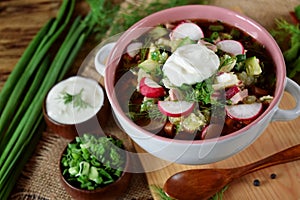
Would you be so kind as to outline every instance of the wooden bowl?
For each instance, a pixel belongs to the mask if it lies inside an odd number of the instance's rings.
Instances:
[[[130,163],[130,158],[128,151],[126,151],[126,161],[124,169],[122,174],[119,179],[118,179],[114,182],[102,188],[98,188],[94,190],[86,190],[75,187],[68,182],[64,177],[62,173],[63,169],[61,164],[61,160],[63,156],[67,149],[67,145],[66,147],[62,153],[58,164],[59,166],[60,179],[63,186],[67,193],[75,199],[78,200],[94,200],[99,199],[112,200],[116,199],[122,195],[127,189],[132,176],[132,174],[128,172],[129,167]],[[111,136],[115,138],[117,137],[113,136]],[[73,139],[73,141],[71,143],[75,141]],[[125,146],[124,149],[126,150]]]
[[[110,105],[107,98],[105,91],[102,86],[98,84],[102,89],[103,90],[104,98],[103,105],[97,113],[97,114],[93,116],[87,120],[80,123],[74,124],[69,124],[61,123],[53,119],[48,115],[46,106],[46,102],[49,92],[48,93],[44,100],[43,105],[43,115],[46,123],[50,130],[59,135],[67,139],[73,139],[77,136],[79,136],[83,134],[84,133],[96,133],[103,132],[102,128],[106,126],[107,121],[108,117],[108,113],[110,112]]]

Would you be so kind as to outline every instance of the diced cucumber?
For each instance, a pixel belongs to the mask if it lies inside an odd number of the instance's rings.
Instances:
[[[194,113],[191,113],[188,117],[184,118],[182,125],[184,129],[190,131],[194,131],[199,130],[206,125],[205,119],[204,116],[200,115],[202,116],[198,116]]]
[[[167,34],[168,34],[168,32],[166,28],[159,26],[156,27],[150,31],[149,35],[155,40],[156,40],[162,37]]]
[[[222,72],[229,72],[233,69],[237,62],[237,58],[236,57],[232,57],[227,54],[224,55],[224,56],[220,58],[220,62],[221,62],[219,71]]]
[[[144,61],[137,66],[145,71],[145,72],[150,73],[156,70],[157,67],[160,67],[160,64],[156,61],[149,59],[148,59]]]
[[[190,44],[194,44],[197,42],[193,40],[192,40],[188,37],[184,37],[186,38],[181,38],[174,40],[170,40],[163,38],[159,39],[156,44],[161,46],[161,45],[170,47],[171,48],[171,52],[173,52],[179,47]]]
[[[259,64],[259,60],[254,56],[253,57],[247,58],[245,61],[245,66],[247,74],[251,76],[260,75],[262,71],[262,70]]]
[[[196,42],[195,41],[190,39],[189,37],[186,37],[178,40],[179,42],[177,46],[176,45],[176,49],[179,47],[190,44],[195,44]]]

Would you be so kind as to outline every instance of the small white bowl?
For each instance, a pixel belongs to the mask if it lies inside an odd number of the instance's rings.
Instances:
[[[110,110],[110,106],[106,96],[105,92],[100,84],[94,80],[89,78],[78,76],[74,76],[66,79],[58,83],[52,88],[48,92],[44,100],[43,106],[43,110],[44,118],[48,127],[55,133],[65,138],[70,139],[74,139],[75,137],[84,133],[96,133],[101,132],[107,121],[107,114]],[[76,107],[72,106],[73,104],[66,105],[64,102],[63,96],[61,92],[67,92],[70,94],[77,94],[83,88],[86,90],[84,91],[85,95],[84,98],[89,100],[88,102],[92,102],[90,107],[88,108],[87,112],[78,112],[83,111]],[[94,102],[90,101],[95,100],[95,98],[99,100]]]
[[[101,47],[97,53],[96,54],[94,62],[95,62],[96,71],[102,76],[106,75],[105,74],[106,64],[106,62],[111,51],[114,47],[116,43],[117,42],[110,42],[112,43],[108,43]]]

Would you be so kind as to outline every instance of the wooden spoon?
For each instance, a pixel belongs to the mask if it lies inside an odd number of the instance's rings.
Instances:
[[[210,198],[227,185],[234,180],[242,176],[255,171],[268,167],[275,165],[289,162],[294,161],[300,159],[300,144],[294,146],[274,154],[270,156],[256,162],[243,166],[234,168],[220,169],[196,169],[183,171],[175,174],[168,179],[164,185],[164,191],[171,197],[180,200],[202,200]]]

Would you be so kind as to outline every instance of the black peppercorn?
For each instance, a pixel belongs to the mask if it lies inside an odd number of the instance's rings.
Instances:
[[[270,176],[271,179],[274,179],[278,176],[274,173],[272,173]]]
[[[260,181],[257,179],[256,178],[253,182],[253,185],[256,186],[260,186]]]

